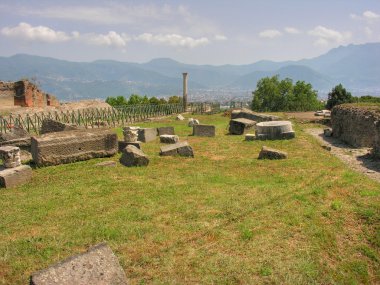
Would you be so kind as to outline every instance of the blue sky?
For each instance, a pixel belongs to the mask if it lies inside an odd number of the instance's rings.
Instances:
[[[109,59],[121,61],[144,62],[160,57],[169,57],[182,62],[197,64],[247,64],[262,60],[283,61],[314,57],[340,45],[359,44],[370,42],[380,42],[380,0],[320,0],[316,1],[300,0],[241,0],[229,1],[225,0],[161,1],[98,1],[51,1],[41,0],[15,1],[1,0],[0,5],[0,56],[8,56],[18,53],[24,53],[51,57],[75,61],[91,61],[99,59]]]

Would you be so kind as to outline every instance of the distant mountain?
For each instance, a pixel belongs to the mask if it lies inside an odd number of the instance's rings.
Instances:
[[[314,58],[295,61],[274,62],[265,60],[245,65],[224,65],[220,66],[184,64],[168,58],[155,59],[143,64],[105,60],[100,60],[92,62],[72,62],[44,57],[20,54],[9,57],[0,57],[0,80],[13,81],[23,78],[35,78],[43,90],[56,95],[62,100],[70,100],[84,98],[103,98],[120,95],[128,96],[132,93],[153,96],[168,96],[182,94],[182,72],[189,72],[189,91],[191,99],[199,99],[218,100],[222,94],[226,97],[229,92],[246,96],[255,89],[258,80],[266,76],[278,75],[282,78],[289,77],[294,81],[301,80],[311,83],[316,90],[325,93],[340,82],[348,89],[355,92],[366,92],[373,95],[380,95],[380,43],[367,43],[369,44],[342,46],[331,50],[325,54]]]

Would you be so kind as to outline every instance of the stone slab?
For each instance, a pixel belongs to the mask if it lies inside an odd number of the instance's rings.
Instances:
[[[95,130],[78,130],[62,132],[50,133],[37,137],[32,137],[31,151],[33,159],[37,166],[47,166],[68,163],[102,157],[110,157],[117,153],[118,149],[118,145],[117,134],[109,130],[101,129],[97,129]]]
[[[176,116],[176,120],[180,120],[181,121],[185,119],[181,114],[179,114]]]
[[[198,125],[194,125],[193,128],[193,134],[194,136],[207,137],[214,137],[215,135],[215,126],[211,125],[208,125],[200,124]]]
[[[157,134],[158,136],[165,135],[175,135],[174,127],[169,126],[167,127],[161,127],[157,128]]]
[[[245,137],[245,141],[254,141],[256,138],[255,134],[246,134]]]
[[[160,135],[160,143],[174,144],[178,142],[179,142],[179,137],[176,135]]]
[[[138,166],[147,166],[149,163],[149,159],[148,157],[143,151],[132,145],[128,145],[123,151],[122,155],[120,159],[120,163],[127,167]]]
[[[256,124],[256,135],[257,139],[262,140],[268,140],[287,139],[291,139],[295,137],[295,133],[292,128],[292,123],[289,121],[270,121],[266,122],[261,122]]]
[[[242,135],[246,131],[254,128],[256,124],[256,121],[251,120],[243,118],[237,118],[239,119],[234,119],[230,120],[229,127],[229,133],[235,135]]]
[[[138,131],[138,141],[145,142],[145,143],[148,142],[156,140],[157,134],[157,129],[155,128],[140,128]]]
[[[103,243],[90,248],[87,252],[73,256],[49,267],[49,268],[36,272],[31,275],[30,282],[31,285],[97,285],[127,285],[127,280],[124,272],[117,258],[107,244]]]
[[[245,118],[251,120],[258,122],[272,121],[276,121],[281,119],[277,116],[259,113],[254,112],[248,109],[243,109],[241,110],[236,110],[232,111],[231,115],[231,119]]]
[[[31,181],[32,175],[32,170],[30,166],[26,165],[20,165],[20,166],[13,168],[8,168],[0,167],[0,187],[7,188],[11,188],[15,187],[20,186],[27,183]]]
[[[171,144],[166,146],[162,146],[160,149],[160,155],[163,156],[176,156],[176,155],[188,157],[194,157],[193,149],[192,148],[188,143],[189,142],[179,142],[175,144]]]
[[[141,142],[137,141],[138,142],[132,142],[118,141],[118,152],[122,152],[128,145],[132,145],[138,148],[139,149],[141,149]]]

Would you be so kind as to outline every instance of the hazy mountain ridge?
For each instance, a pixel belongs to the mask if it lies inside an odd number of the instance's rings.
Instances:
[[[14,81],[23,78],[33,78],[48,92],[56,95],[63,100],[86,98],[103,98],[120,95],[128,96],[132,93],[145,94],[152,96],[168,96],[182,93],[182,72],[188,72],[190,94],[212,94],[213,98],[209,98],[205,95],[205,99],[218,99],[215,90],[234,90],[234,92],[247,94],[247,90],[254,90],[259,79],[266,76],[272,76],[278,74],[281,78],[290,77],[293,81],[302,80],[311,83],[316,90],[325,93],[340,82],[347,88],[353,90],[365,90],[380,93],[380,43],[361,44],[335,48],[324,54],[315,58],[292,61],[276,62],[263,60],[252,64],[242,65],[220,65],[222,66],[184,64],[168,58],[158,58],[142,64],[107,60],[99,60],[92,62],[73,62],[44,57],[20,54],[9,57],[0,57],[0,80]]]

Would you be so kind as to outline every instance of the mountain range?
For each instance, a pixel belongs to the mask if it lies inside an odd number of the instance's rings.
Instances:
[[[35,80],[44,91],[55,95],[63,101],[90,98],[103,98],[121,95],[128,97],[132,93],[151,96],[165,97],[182,94],[182,72],[189,72],[189,95],[191,100],[219,100],[228,99],[228,94],[247,96],[255,89],[258,80],[267,76],[279,75],[280,78],[290,78],[294,81],[302,80],[312,84],[322,97],[328,93],[335,85],[340,83],[355,95],[380,95],[380,43],[366,43],[368,44],[341,46],[315,58],[284,62],[262,61],[245,65],[223,65],[219,66],[184,64],[168,58],[154,59],[146,63],[135,63],[106,60],[100,60],[92,62],[73,62],[44,57],[23,54],[19,54],[9,57],[0,57],[0,81],[14,81],[26,78]]]

